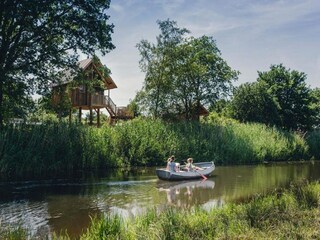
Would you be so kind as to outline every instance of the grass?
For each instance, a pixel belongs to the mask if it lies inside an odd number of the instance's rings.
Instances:
[[[264,195],[256,195],[242,203],[238,203],[228,204],[220,208],[216,208],[206,211],[200,208],[195,208],[187,210],[168,208],[161,212],[154,209],[149,210],[145,214],[128,219],[124,219],[115,215],[112,216],[108,215],[92,219],[91,225],[79,238],[84,240],[113,239],[126,239],[130,240],[141,239],[213,239],[318,239],[320,235],[320,182],[307,183],[303,181],[292,185],[287,189],[279,189]],[[4,233],[5,239],[23,239],[23,234],[27,235],[26,231],[17,230],[17,232],[12,231]],[[57,235],[53,234],[53,239],[70,239],[67,234]]]
[[[57,124],[46,124],[35,126],[21,126],[14,128],[8,127],[0,132],[0,173],[9,177],[20,176],[25,178],[41,176],[53,176],[57,174],[65,176],[81,170],[111,168],[129,166],[156,166],[165,165],[166,160],[169,155],[175,154],[178,159],[182,160],[192,157],[197,161],[213,161],[217,164],[246,164],[261,163],[265,161],[286,161],[308,159],[312,156],[318,158],[320,153],[319,141],[320,131],[308,135],[307,141],[298,134],[286,132],[260,124],[242,124],[238,123],[222,124],[207,122],[169,123],[158,120],[142,119],[121,123],[113,127],[106,126],[98,128],[79,125]]]
[[[28,239],[28,234],[27,230],[22,228],[21,226],[13,227],[2,227],[0,223],[0,239],[9,240],[23,240]]]
[[[306,140],[308,145],[310,149],[310,151],[309,151],[312,157],[316,159],[320,159],[320,130],[317,130],[312,132],[308,134],[307,135]]]
[[[169,208],[162,212],[151,210],[144,215],[126,221],[122,220],[118,217],[111,217],[94,219],[91,225],[81,239],[125,239],[317,239],[320,235],[320,183],[314,183],[308,184],[304,183],[293,184],[288,190],[279,190],[263,196],[255,196],[250,201],[240,204],[230,204],[221,208],[215,208],[208,212],[198,208],[190,210],[180,210]],[[101,233],[103,232],[102,238],[98,237],[97,233]]]

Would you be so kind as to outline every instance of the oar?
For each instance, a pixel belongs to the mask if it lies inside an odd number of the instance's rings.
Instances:
[[[207,177],[196,170],[194,171],[201,175],[201,177],[205,180],[207,180]]]

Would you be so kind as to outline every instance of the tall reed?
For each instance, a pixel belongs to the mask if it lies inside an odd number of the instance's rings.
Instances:
[[[197,161],[214,161],[218,164],[244,164],[259,163],[266,161],[297,160],[309,158],[308,146],[305,140],[297,134],[285,132],[259,124],[246,124],[234,123],[225,125],[207,122],[201,123],[197,122],[169,123],[160,120],[140,119],[136,119],[126,122],[122,122],[113,127],[107,126],[99,128],[79,125],[57,124],[45,124],[34,126],[7,127],[0,132],[0,172],[9,175],[25,176],[30,173],[31,177],[52,174],[60,174],[64,175],[81,170],[129,166],[150,166],[165,165],[168,155],[176,154],[177,160],[183,162],[189,157],[193,157]],[[314,156],[320,148],[311,147]],[[309,142],[313,143],[318,141],[309,137]]]
[[[316,130],[308,134],[306,140],[310,149],[311,150],[309,150],[312,157],[319,160],[320,158],[320,130]]]

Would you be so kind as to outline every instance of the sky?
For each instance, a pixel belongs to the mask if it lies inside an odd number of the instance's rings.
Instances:
[[[176,21],[179,27],[191,30],[190,36],[199,37],[203,35],[212,36],[215,40],[222,54],[222,58],[226,60],[229,66],[241,73],[238,80],[234,85],[238,85],[242,83],[256,81],[258,76],[257,71],[269,71],[271,64],[283,63],[285,67],[307,73],[307,83],[311,88],[320,87],[320,0],[314,0],[200,0],[111,0],[110,7],[107,11],[110,16],[109,23],[115,24],[112,41],[116,48],[106,55],[101,57],[101,61],[111,69],[112,77],[119,88],[111,90],[111,97],[117,106],[125,106],[133,99],[137,91],[141,89],[145,75],[139,68],[140,55],[135,45],[143,39],[155,43],[156,37],[160,32],[156,21],[169,19]]]

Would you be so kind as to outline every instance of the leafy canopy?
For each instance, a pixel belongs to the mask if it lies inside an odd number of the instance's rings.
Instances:
[[[115,47],[111,42],[111,34],[113,31],[113,24],[107,24],[109,17],[105,12],[109,7],[110,0],[41,0],[37,1],[23,0],[2,0],[0,3],[0,122],[2,123],[4,113],[9,110],[4,106],[3,101],[5,96],[12,101],[16,101],[13,97],[14,94],[8,91],[11,85],[23,85],[22,89],[25,96],[35,91],[42,93],[46,91],[50,85],[49,83],[58,78],[58,69],[64,69],[68,67],[76,68],[77,54],[80,51],[85,54],[92,55],[98,50],[104,55]]]
[[[169,20],[159,21],[160,35],[158,35],[156,44],[151,43],[146,40],[142,40],[137,46],[141,56],[140,64],[141,70],[145,72],[145,81],[142,89],[137,95],[136,99],[142,105],[144,110],[155,117],[164,117],[175,118],[182,115],[188,120],[196,118],[201,105],[205,105],[213,103],[223,95],[227,94],[232,86],[232,81],[237,79],[239,73],[231,69],[221,57],[221,54],[213,38],[208,36],[203,36],[198,38],[185,36],[190,32],[186,29],[177,27],[177,22]]]
[[[244,122],[248,121],[265,123],[270,125],[274,125],[289,130],[298,130],[305,131],[312,128],[315,123],[314,121],[316,112],[315,111],[316,106],[312,105],[314,102],[313,98],[311,94],[311,90],[306,84],[306,74],[298,71],[285,68],[282,64],[277,65],[271,65],[270,70],[265,72],[258,72],[259,76],[256,83],[247,83],[240,85],[238,89],[235,92],[231,105],[233,117]]]

